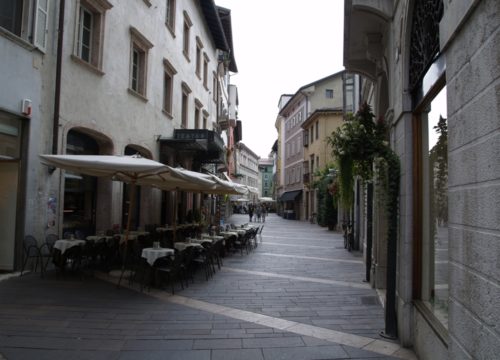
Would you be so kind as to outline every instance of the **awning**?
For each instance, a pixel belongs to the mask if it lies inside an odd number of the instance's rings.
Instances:
[[[280,198],[279,201],[285,202],[288,201],[295,201],[298,196],[302,193],[302,190],[298,190],[296,191],[291,191],[283,193]]]

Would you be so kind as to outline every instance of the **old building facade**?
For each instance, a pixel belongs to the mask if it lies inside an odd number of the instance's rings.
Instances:
[[[237,71],[232,47],[230,10],[217,7],[213,1],[164,1],[153,4],[149,1],[80,0],[76,1],[8,1],[9,18],[0,24],[1,70],[2,83],[16,91],[1,91],[0,98],[2,133],[14,147],[2,150],[0,166],[9,176],[5,178],[8,186],[18,197],[8,199],[9,208],[18,210],[7,237],[1,236],[8,249],[10,262],[1,267],[8,269],[19,268],[22,251],[22,238],[27,233],[43,240],[46,234],[78,230],[86,234],[124,223],[128,186],[117,182],[83,176],[48,168],[39,164],[38,153],[131,155],[135,154],[192,170],[216,172],[226,168],[226,147],[229,141],[225,121],[229,116],[229,73]],[[132,214],[132,226],[137,227],[150,223],[164,223],[173,221],[173,207],[178,206],[180,217],[203,200],[200,195],[185,193],[178,197],[148,187],[140,190],[138,205]]]
[[[500,9],[494,0],[470,1],[433,0],[395,1],[363,1],[345,0],[344,64],[347,70],[364,76],[366,88],[377,117],[383,116],[390,126],[390,145],[399,156],[401,167],[398,231],[398,242],[393,244],[384,241],[385,219],[374,214],[372,282],[375,287],[386,289],[386,335],[397,336],[403,345],[414,348],[420,359],[497,358],[500,351],[500,335],[495,325],[500,314],[498,299],[500,277],[496,255],[500,250],[499,224],[498,219],[500,196],[498,184],[500,177],[498,154],[500,139],[498,82],[500,77],[499,59]]]
[[[346,78],[352,79],[351,75],[347,77],[345,72],[341,71],[303,86],[294,95],[282,95],[276,125],[279,133],[278,137],[279,179],[278,190],[280,206],[284,214],[294,214],[287,217],[299,220],[307,220],[315,207],[315,195],[311,187],[311,174],[318,169],[319,159],[321,154],[321,164],[326,165],[328,149],[326,138],[340,123],[335,120],[331,123],[326,115],[333,110],[342,113],[340,117],[334,116],[336,120],[343,120],[343,110],[346,97],[345,90]],[[353,88],[349,88],[349,107],[353,107]]]

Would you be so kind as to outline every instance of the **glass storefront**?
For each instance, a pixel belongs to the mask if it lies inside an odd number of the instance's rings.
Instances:
[[[446,88],[443,88],[432,100],[420,116],[422,140],[422,232],[422,272],[421,299],[443,326],[447,327],[448,321],[448,200],[447,192],[448,188],[447,123],[446,100]]]

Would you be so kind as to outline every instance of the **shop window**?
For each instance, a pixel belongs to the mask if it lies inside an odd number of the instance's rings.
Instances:
[[[421,190],[420,194],[421,204],[421,280],[420,297],[422,301],[432,312],[437,319],[446,327],[448,322],[448,242],[448,176],[446,88],[443,88],[439,93],[419,115],[421,143]]]

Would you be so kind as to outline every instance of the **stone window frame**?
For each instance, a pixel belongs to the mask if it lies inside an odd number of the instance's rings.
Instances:
[[[139,32],[135,27],[131,26],[129,29],[130,33],[130,55],[129,78],[129,85],[128,92],[139,97],[143,100],[147,101],[147,83],[149,50],[154,46],[146,37]],[[136,79],[134,79],[134,73],[136,70]],[[137,54],[137,59],[134,58]],[[134,61],[137,60],[137,63]]]
[[[74,61],[86,67],[90,70],[100,75],[104,75],[103,68],[104,36],[105,30],[105,16],[107,11],[114,6],[106,0],[79,0],[76,7],[75,20],[74,47],[71,57]],[[82,53],[83,21],[82,17],[86,14],[90,16],[91,21],[89,51],[89,55],[88,60],[84,58]]]
[[[173,36],[175,37],[175,31],[176,9],[176,0],[165,0],[166,7],[165,14],[165,24],[168,29],[172,35]]]
[[[173,99],[174,81],[174,77],[177,73],[176,69],[173,66],[166,58],[163,59],[164,73],[164,78],[162,110],[164,114],[168,116],[169,118],[173,118]]]
[[[202,66],[202,50],[204,47],[203,43],[200,38],[196,35],[196,49],[195,68],[195,73],[197,77],[201,80]]]
[[[190,62],[190,44],[191,28],[193,24],[187,12],[185,10],[183,13],[184,17],[183,26],[183,54],[187,61]]]
[[[197,129],[201,129],[203,124],[202,123],[202,118],[201,120],[203,106],[202,102],[197,98],[195,98],[194,101],[194,109],[195,107],[194,116],[194,128]]]
[[[206,91],[207,90],[208,92],[208,65],[210,61],[210,59],[207,54],[208,53],[204,52],[203,57],[203,85]]]
[[[189,97],[192,92],[191,88],[187,85],[187,83],[183,81],[181,85],[182,94],[181,107],[181,128],[186,129],[188,129],[189,123],[188,125],[189,101]]]
[[[0,27],[0,35],[8,39],[29,50],[37,49],[43,53],[47,51],[48,32],[50,0],[41,1],[25,0],[11,0],[15,2],[12,16],[8,18],[12,22],[11,27]]]

